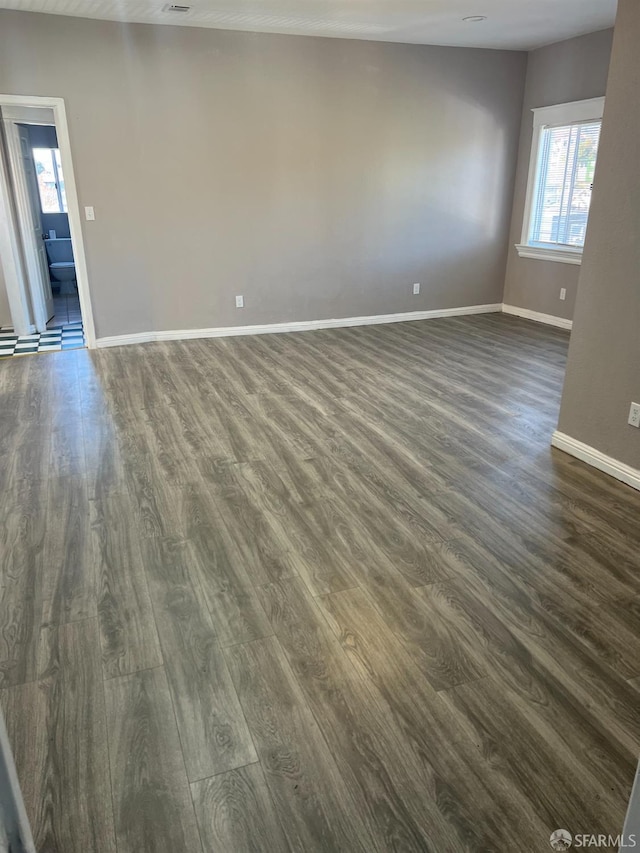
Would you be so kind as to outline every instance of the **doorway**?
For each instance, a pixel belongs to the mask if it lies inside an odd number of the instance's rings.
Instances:
[[[27,98],[0,95],[0,358],[18,355],[93,346],[95,340],[78,203],[64,105],[60,98]]]

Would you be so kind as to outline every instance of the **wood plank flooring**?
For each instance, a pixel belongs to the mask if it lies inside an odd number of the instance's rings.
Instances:
[[[0,697],[39,853],[282,853],[286,851],[548,851],[550,831],[563,826],[574,833],[620,834],[640,748],[640,494],[549,446],[556,423],[569,335],[504,314],[296,334],[152,344],[91,352],[81,350],[10,359],[0,364]]]

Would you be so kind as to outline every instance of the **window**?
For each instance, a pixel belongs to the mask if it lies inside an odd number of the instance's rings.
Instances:
[[[55,148],[33,148],[33,154],[41,204],[42,213],[67,213],[67,206],[65,188],[59,149]]]
[[[599,140],[604,98],[534,109],[534,128],[522,240],[516,247],[520,256],[580,264],[585,239]]]

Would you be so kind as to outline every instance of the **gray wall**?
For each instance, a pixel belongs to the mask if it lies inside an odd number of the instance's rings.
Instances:
[[[573,315],[580,266],[518,257],[515,244],[520,243],[533,128],[533,108],[603,96],[605,94],[613,31],[609,29],[550,45],[529,53],[523,110],[507,269],[505,281],[504,302],[534,311],[570,319]],[[568,289],[566,301],[558,300],[561,287]]]
[[[132,25],[5,11],[0,12],[0,89],[3,93],[53,94],[66,100],[81,205],[95,205],[96,222],[83,224],[98,336],[149,330],[192,328],[363,315],[501,302],[526,61],[523,53],[239,33],[191,28]],[[235,310],[234,294],[245,294],[246,309]],[[421,296],[411,296],[413,281],[422,283]]]
[[[559,430],[635,468],[640,470],[640,431],[626,424],[631,401],[640,402],[640,171],[637,167],[640,135],[640,110],[637,103],[640,86],[640,63],[637,58],[640,41],[640,4],[635,0],[620,0],[614,38],[610,73],[589,224],[579,283],[576,309],[560,415]]]
[[[41,213],[41,219],[43,231],[48,235],[51,229],[55,230],[57,238],[70,238],[70,232],[68,216],[66,213],[52,214],[47,214]]]

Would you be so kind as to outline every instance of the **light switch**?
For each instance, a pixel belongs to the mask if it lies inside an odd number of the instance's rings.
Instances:
[[[95,215],[94,208],[91,206],[85,206],[85,217],[87,221],[94,221],[95,219]]]

